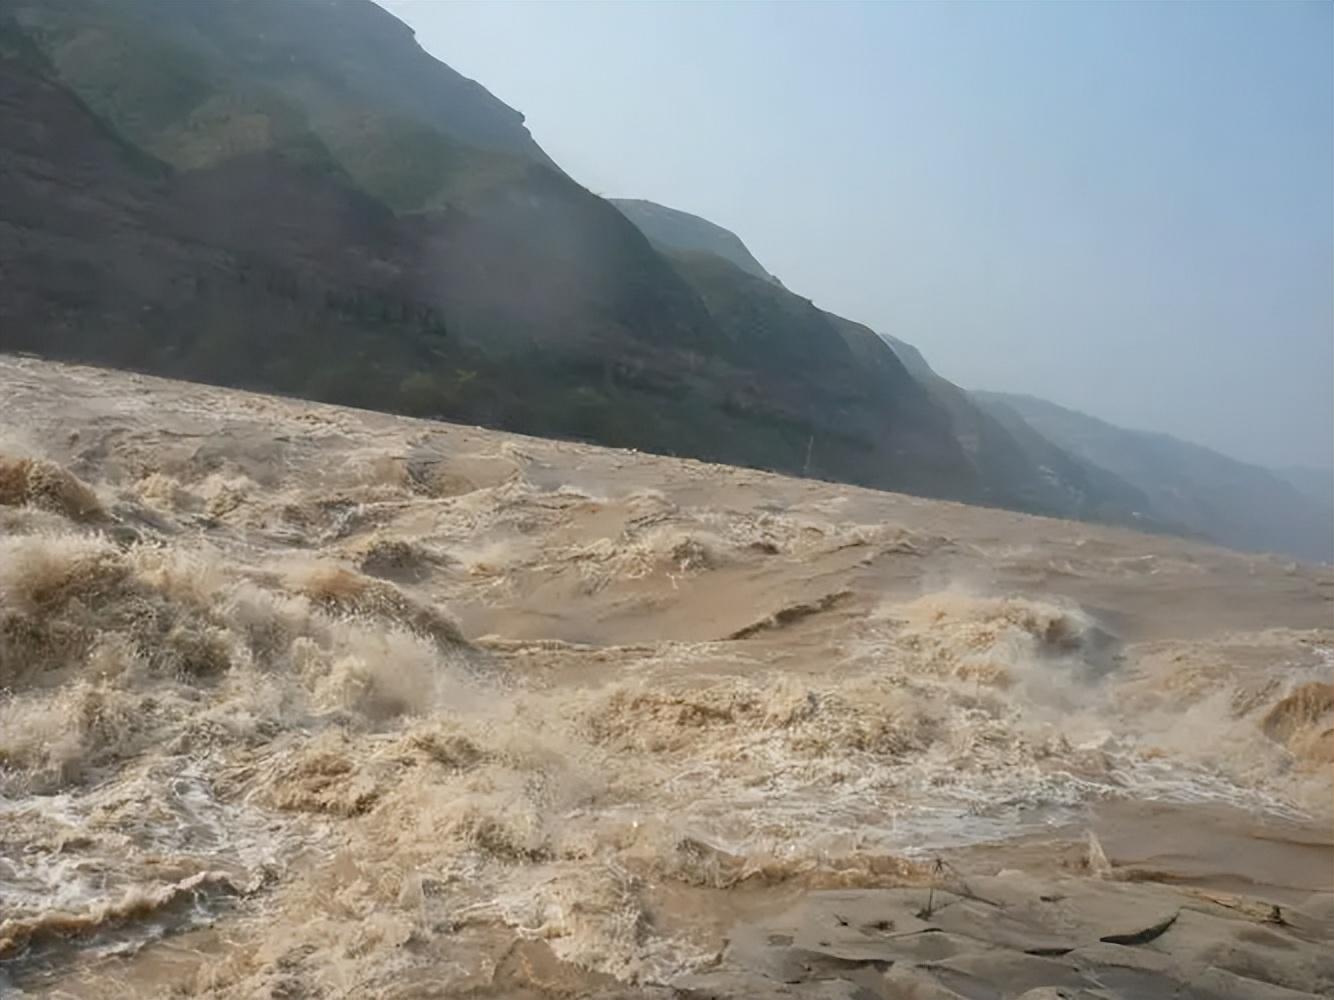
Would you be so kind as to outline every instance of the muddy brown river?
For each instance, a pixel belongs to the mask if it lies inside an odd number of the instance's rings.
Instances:
[[[1275,998],[1334,994],[1334,572],[1180,540],[571,443],[556,442],[36,360],[0,357],[0,995],[7,997],[364,997]]]

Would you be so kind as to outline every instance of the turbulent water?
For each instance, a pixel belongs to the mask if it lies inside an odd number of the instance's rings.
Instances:
[[[663,988],[718,965],[731,929],[829,888],[928,886],[941,864],[978,871],[1011,865],[1209,885],[1242,884],[1286,905],[1334,889],[1329,841],[1334,753],[1334,576],[1329,571],[1169,539],[775,476],[28,360],[0,359],[0,992],[6,995],[227,997],[617,995]],[[1278,846],[1313,850],[1294,879]],[[1206,843],[1233,843],[1229,858],[1196,866]]]

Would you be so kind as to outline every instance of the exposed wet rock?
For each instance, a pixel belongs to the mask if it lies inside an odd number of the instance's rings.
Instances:
[[[801,991],[838,982],[866,997],[945,997],[970,1000],[1111,998],[1149,1000],[1193,996],[1237,1000],[1247,997],[1285,998],[1323,994],[1334,985],[1334,965],[1328,937],[1308,937],[1164,887],[1079,879],[1049,880],[1013,873],[972,879],[955,890],[898,889],[811,893],[785,914],[734,929],[719,968],[684,985],[717,997],[826,995]]]

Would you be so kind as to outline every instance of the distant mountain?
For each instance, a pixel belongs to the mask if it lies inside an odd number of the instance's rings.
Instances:
[[[1334,509],[1301,491],[1275,473],[1167,435],[1125,429],[1033,397],[995,393],[974,393],[973,398],[1003,419],[1020,420],[1063,449],[1129,483],[1146,496],[1149,514],[1235,548],[1283,553],[1310,560],[1327,561],[1334,559]]]
[[[775,282],[744,271],[728,260],[710,253],[676,253],[669,258],[701,300],[720,333],[715,357],[724,364],[749,364],[753,378],[730,381],[724,408],[737,416],[791,429],[804,449],[799,470],[817,477],[858,481],[851,472],[872,462],[912,477],[917,491],[980,503],[992,501],[993,486],[978,475],[952,435],[947,414],[916,383],[895,356],[870,330],[828,314]]]
[[[1024,419],[985,411],[906,349],[783,288],[730,232],[695,216],[639,201],[606,202],[570,179],[532,140],[520,114],[421,50],[409,28],[369,0],[0,0],[0,348],[368,407],[720,461],[1031,512],[1149,525],[1199,523],[1118,471],[1037,434]]]
[[[690,253],[708,253],[723,258],[750,275],[767,280],[776,280],[756,259],[738,236],[726,229],[700,217],[646,200],[630,199],[611,199],[612,203],[619,209],[657,246],[671,252]]]
[[[249,153],[276,151],[293,160],[350,176],[362,188],[396,209],[416,209],[444,203],[450,196],[532,163],[556,167],[525,129],[522,115],[416,46],[411,29],[368,0],[221,0],[0,0],[0,16],[7,11],[41,50],[57,77],[110,127],[143,150],[182,170],[206,167]]]
[[[1061,448],[1003,408],[981,405],[971,394],[935,373],[918,349],[892,336],[881,334],[916,379],[949,411],[956,435],[974,462],[992,469],[990,478],[1003,478],[1024,502],[1008,504],[1038,510],[1061,510],[1067,517],[1130,525],[1146,530],[1184,532],[1184,527],[1151,513],[1148,498],[1142,491],[1120,477]]]
[[[1334,511],[1334,468],[1319,468],[1303,466],[1289,466],[1274,469],[1272,471],[1326,511]]]
[[[887,343],[920,388],[913,405],[942,419],[947,440],[937,439],[932,449],[942,455],[963,456],[973,485],[965,495],[973,501],[1023,510],[1154,528],[1164,527],[1144,511],[1148,503],[1142,494],[1113,475],[1069,456],[1020,421],[1010,428],[974,403],[966,392],[936,374],[916,349],[894,338],[877,334],[863,325],[822,310],[774,282],[736,234],[708,220],[648,201],[614,201],[673,262],[699,295],[729,341],[726,350],[765,360],[776,379],[799,372],[820,373],[818,384],[831,386],[838,377],[826,367],[841,365],[848,351],[868,372],[887,362],[882,346]],[[828,443],[823,441],[815,453],[815,469]],[[821,408],[837,406],[836,401],[820,400]]]

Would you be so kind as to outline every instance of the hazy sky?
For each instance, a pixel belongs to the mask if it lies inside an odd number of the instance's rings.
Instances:
[[[601,195],[643,197],[707,217],[737,232],[765,266],[818,305],[914,342],[941,373],[964,386],[1032,393],[1126,425],[1166,431],[1265,464],[1332,464],[1334,427],[1334,5],[1326,3],[611,3],[482,3],[381,0],[416,29],[422,46],[524,113],[536,140],[575,178]]]

